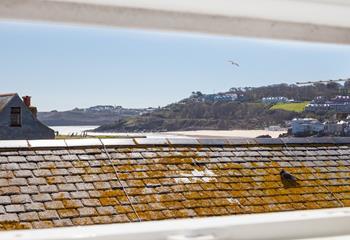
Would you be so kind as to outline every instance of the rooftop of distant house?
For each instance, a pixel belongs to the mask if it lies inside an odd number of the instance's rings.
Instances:
[[[9,93],[5,94],[0,94],[0,111],[2,110],[11,99],[12,97],[16,95],[16,93]]]

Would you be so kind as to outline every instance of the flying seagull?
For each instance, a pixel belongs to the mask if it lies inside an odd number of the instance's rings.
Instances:
[[[237,66],[237,67],[241,66],[239,64],[231,60],[229,60],[227,61],[233,65]]]
[[[280,176],[283,184],[287,187],[298,186],[297,179],[297,178],[288,172],[284,170],[281,170],[280,172]]]

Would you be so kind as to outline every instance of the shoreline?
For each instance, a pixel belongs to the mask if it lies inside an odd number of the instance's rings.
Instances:
[[[283,131],[272,131],[266,130],[260,129],[262,130],[207,130],[185,131],[180,131],[158,132],[153,132],[135,133],[131,132],[127,133],[113,132],[86,132],[88,136],[95,136],[95,137],[100,135],[114,137],[125,137],[127,138],[134,137],[163,138],[168,137],[198,137],[221,138],[225,138],[229,137],[238,138],[254,138],[261,135],[269,135],[273,138],[277,138],[279,135],[287,132],[287,130]],[[53,130],[58,131],[60,135],[69,135],[73,134],[80,135],[84,132],[98,127],[99,126],[50,126]]]

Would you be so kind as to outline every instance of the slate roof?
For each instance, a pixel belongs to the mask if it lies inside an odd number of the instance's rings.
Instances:
[[[29,141],[0,141],[0,230],[53,227],[131,222],[169,219],[259,213],[311,209],[350,207],[350,138],[304,138],[302,139],[131,139],[122,140],[112,139]],[[282,168],[297,177],[297,186],[290,187],[283,184],[279,174]]]
[[[7,104],[16,94],[14,93],[11,93],[7,94],[0,94],[0,111],[2,111],[2,110]]]

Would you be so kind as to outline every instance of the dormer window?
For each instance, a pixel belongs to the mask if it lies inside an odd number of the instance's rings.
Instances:
[[[11,114],[10,119],[11,123],[10,123],[11,125],[9,126],[14,127],[21,127],[22,120],[21,117],[21,108],[19,107],[11,107]]]

